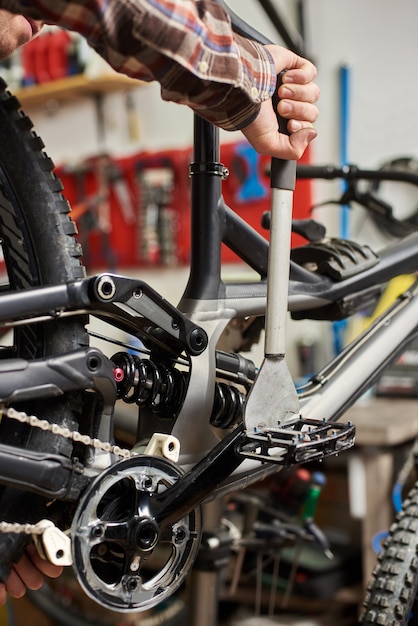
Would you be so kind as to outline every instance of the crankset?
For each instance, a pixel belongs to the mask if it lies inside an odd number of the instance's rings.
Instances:
[[[120,612],[139,611],[149,609],[168,597],[179,588],[194,562],[200,544],[201,526],[200,508],[196,508],[176,521],[158,524],[154,510],[154,504],[162,494],[176,483],[182,474],[181,470],[174,464],[162,458],[142,455],[119,462],[97,477],[82,497],[72,524],[72,551],[73,565],[77,578],[87,595],[106,608]]]
[[[92,599],[110,609],[123,612],[144,610],[153,607],[178,589],[189,572],[199,550],[201,530],[200,504],[240,465],[244,458],[283,465],[303,462],[338,453],[354,445],[354,425],[298,418],[278,428],[249,435],[241,424],[234,429],[205,457],[186,474],[170,461],[158,456],[138,455],[111,466],[94,480],[83,494],[74,517],[71,531],[73,567],[81,586]]]

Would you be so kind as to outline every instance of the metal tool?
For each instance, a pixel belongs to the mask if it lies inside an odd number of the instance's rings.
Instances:
[[[290,246],[293,200],[296,178],[296,161],[287,161],[273,158],[271,166],[271,212],[267,286],[267,300],[265,330],[265,345],[264,358],[254,383],[248,395],[244,411],[244,423],[248,434],[273,428],[299,415],[299,403],[295,387],[285,359],[286,327],[290,262]],[[286,122],[278,116],[279,132],[287,133]]]

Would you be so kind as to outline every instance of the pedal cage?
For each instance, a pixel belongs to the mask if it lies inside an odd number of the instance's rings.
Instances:
[[[379,258],[368,245],[363,245],[347,240],[335,238],[327,238],[323,240],[307,244],[293,249],[291,255],[291,260],[303,266],[314,268],[318,274],[326,275],[338,282],[351,277],[371,268],[379,262]]]
[[[299,417],[297,420],[290,422],[285,426],[249,434],[246,432],[246,439],[240,446],[238,451],[243,457],[287,466],[322,459],[327,456],[338,454],[354,445],[355,433],[355,426],[350,423],[329,422],[325,420],[316,420]]]

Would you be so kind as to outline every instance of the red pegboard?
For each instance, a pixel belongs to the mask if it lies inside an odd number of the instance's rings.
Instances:
[[[113,271],[125,267],[188,264],[190,256],[190,188],[189,165],[192,160],[192,148],[138,153],[122,159],[113,159],[104,154],[87,160],[78,166],[57,168],[57,173],[63,182],[65,195],[73,207],[74,213],[85,255],[85,263],[90,271],[104,267]],[[270,209],[269,158],[258,155],[247,142],[225,143],[221,148],[221,161],[229,169],[229,176],[223,183],[223,195],[227,205],[267,239],[269,234],[261,228],[261,216]],[[311,207],[311,181],[301,180],[296,183],[294,198],[294,218],[308,217]],[[239,260],[233,252],[224,247],[221,258],[225,263]],[[298,245],[304,240],[293,235],[292,245]],[[309,161],[309,154],[305,154],[303,161]]]
[[[229,176],[223,186],[223,193],[226,204],[263,236],[268,238],[268,234],[261,226],[261,216],[270,209],[270,199],[271,195],[269,174],[270,158],[260,155],[246,142],[240,142],[222,145],[221,150],[221,161],[229,169]],[[293,219],[308,218],[312,207],[311,190],[311,180],[297,180],[294,195]],[[236,255],[229,250],[224,250],[223,261],[236,261]],[[299,235],[292,235],[292,246],[300,245],[305,241]],[[309,151],[306,151],[300,163],[309,163]]]

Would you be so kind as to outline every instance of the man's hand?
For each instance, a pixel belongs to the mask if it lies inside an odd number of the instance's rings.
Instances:
[[[6,604],[7,594],[15,598],[20,598],[24,596],[27,589],[36,590],[40,588],[44,581],[44,576],[55,578],[62,574],[63,568],[59,566],[53,565],[40,557],[34,545],[31,544],[26,547],[24,555],[17,564],[13,565],[10,573],[5,583],[0,583],[0,606]]]
[[[288,70],[283,74],[281,85],[278,90],[279,101],[278,108],[278,113],[289,121],[287,127],[289,135],[278,132],[277,116],[273,109],[271,100],[263,102],[259,114],[255,120],[241,131],[258,153],[278,158],[293,160],[300,158],[308,145],[316,136],[316,131],[313,126],[318,117],[318,110],[315,104],[319,98],[319,87],[313,82],[316,76],[316,68],[311,62],[280,46],[271,45],[267,47],[274,60],[277,75],[284,70]]]

